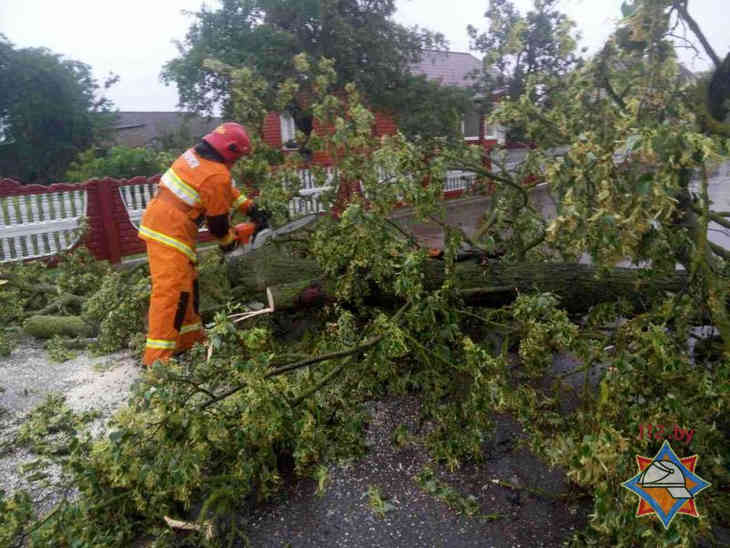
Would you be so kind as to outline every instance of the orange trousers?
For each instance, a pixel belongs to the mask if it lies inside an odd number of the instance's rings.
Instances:
[[[146,239],[147,250],[152,286],[148,318],[148,333],[143,362],[147,366],[152,365],[156,360],[165,361],[175,354],[192,347],[196,342],[206,340],[198,309],[199,299],[197,269],[186,255],[168,246]]]

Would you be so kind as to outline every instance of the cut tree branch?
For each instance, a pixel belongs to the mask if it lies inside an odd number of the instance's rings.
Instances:
[[[722,216],[719,215],[714,213],[710,212],[710,219],[716,223],[726,228],[730,228],[730,221],[729,221]]]
[[[708,242],[709,246],[714,253],[719,256],[726,260],[730,260],[730,251],[729,251],[721,246],[712,242]]]
[[[315,364],[340,358],[357,355],[374,346],[382,340],[385,335],[379,335],[362,344],[350,349],[318,356],[312,358],[289,364],[273,369],[263,376],[265,380],[276,376]],[[201,411],[235,394],[247,386],[247,383],[233,387],[225,392],[210,399],[200,406]],[[410,302],[406,302],[396,313],[390,321],[397,322],[410,305]]]

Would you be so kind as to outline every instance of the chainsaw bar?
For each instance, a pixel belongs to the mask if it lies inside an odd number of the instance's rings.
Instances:
[[[253,241],[245,245],[241,245],[233,251],[228,254],[227,260],[231,260],[249,253],[253,250],[259,248],[269,241],[274,240],[280,236],[297,230],[313,222],[319,216],[316,214],[310,214],[297,219],[276,229],[266,229],[262,230],[255,235]]]
[[[256,249],[260,247],[270,240],[272,240],[285,234],[287,234],[297,230],[313,222],[318,216],[317,214],[310,214],[293,221],[273,230],[269,229],[265,229],[257,233],[251,245],[251,249]]]

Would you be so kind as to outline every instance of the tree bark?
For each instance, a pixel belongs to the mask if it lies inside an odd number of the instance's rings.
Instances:
[[[455,285],[468,304],[484,306],[500,306],[511,302],[518,294],[538,291],[555,293],[561,300],[562,306],[570,312],[582,312],[599,303],[623,299],[633,304],[635,309],[642,310],[652,301],[663,296],[665,292],[678,292],[687,284],[687,276],[684,270],[661,276],[648,276],[646,270],[623,268],[602,270],[594,266],[581,264],[534,263],[506,264],[495,262],[483,265],[470,261],[457,263],[455,271]],[[239,259],[235,265],[229,265],[229,276],[238,293],[261,293],[268,286],[272,293],[276,310],[294,309],[318,305],[334,299],[335,281],[325,277],[312,260],[264,249]],[[424,270],[424,285],[426,289],[437,289],[444,281],[444,262],[440,260],[427,260]],[[375,297],[390,302],[393,295],[382,295]]]
[[[86,338],[94,336],[94,328],[85,322],[78,316],[63,316],[41,315],[35,315],[26,319],[23,325],[24,331],[28,334],[37,338],[47,339],[57,335],[71,337]]]

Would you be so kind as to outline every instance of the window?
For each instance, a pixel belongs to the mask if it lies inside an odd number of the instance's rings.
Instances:
[[[462,120],[461,128],[464,138],[479,138],[479,120],[480,116],[478,112],[473,111],[465,114]]]
[[[505,143],[506,132],[504,127],[500,124],[489,124],[485,119],[485,139],[496,140],[500,145]]]
[[[281,136],[283,147],[287,149],[294,149],[298,148],[296,141],[296,127],[294,119],[289,113],[285,112],[280,114],[280,120]]]

